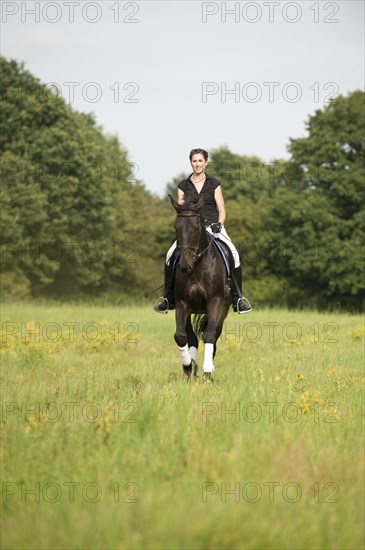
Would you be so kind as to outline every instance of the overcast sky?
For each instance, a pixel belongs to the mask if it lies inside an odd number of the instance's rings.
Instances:
[[[210,150],[225,145],[233,152],[244,155],[256,155],[268,163],[275,158],[288,158],[287,147],[290,137],[304,136],[307,116],[324,107],[329,98],[364,87],[364,4],[362,0],[280,2],[276,1],[237,2],[161,1],[150,0],[131,2],[48,1],[36,2],[2,0],[2,55],[25,62],[26,68],[45,83],[56,82],[61,95],[77,110],[94,113],[98,122],[107,133],[117,134],[135,166],[135,172],[149,190],[161,195],[169,181],[183,171],[189,171],[188,155],[191,148],[200,147]]]

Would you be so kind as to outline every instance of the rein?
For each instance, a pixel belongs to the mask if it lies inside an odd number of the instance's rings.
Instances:
[[[208,244],[206,248],[197,255],[195,255],[193,256],[193,260],[196,261],[206,252],[212,243],[213,242],[213,238],[211,237]]]

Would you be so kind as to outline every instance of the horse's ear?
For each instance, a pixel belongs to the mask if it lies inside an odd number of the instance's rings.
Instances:
[[[177,211],[181,206],[169,193],[170,200],[172,205],[175,209]]]
[[[199,210],[204,206],[205,202],[205,195],[203,194],[199,199],[195,206],[195,210]]]

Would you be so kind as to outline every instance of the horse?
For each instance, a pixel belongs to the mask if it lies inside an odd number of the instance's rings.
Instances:
[[[205,380],[212,380],[217,341],[221,334],[224,322],[231,304],[231,287],[224,261],[220,252],[213,242],[214,237],[206,231],[200,211],[204,203],[204,195],[195,203],[185,203],[181,205],[169,194],[172,205],[176,211],[176,219],[174,224],[179,255],[175,278],[174,293],[176,316],[176,330],[174,334],[174,338],[179,350],[184,373],[189,381],[194,368],[194,379],[198,378],[198,366],[196,360],[196,354],[198,347],[198,337],[202,337],[204,344],[203,376]],[[195,313],[192,325],[191,315]]]

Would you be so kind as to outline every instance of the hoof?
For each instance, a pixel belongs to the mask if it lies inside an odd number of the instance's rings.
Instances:
[[[190,365],[186,366],[183,366],[183,370],[188,379],[188,381],[190,381],[192,373],[194,374],[194,377],[196,381],[198,377],[197,373],[198,371],[198,365],[194,359],[192,359]]]
[[[197,362],[193,359],[192,360],[191,366],[192,366],[195,379],[199,378],[198,377],[198,366]]]
[[[186,376],[187,376],[188,381],[190,381],[192,372],[192,362],[191,364],[187,366],[183,366],[183,371]]]
[[[210,372],[205,372],[204,371],[202,380],[205,382],[214,382],[214,380],[212,376],[212,373]]]

